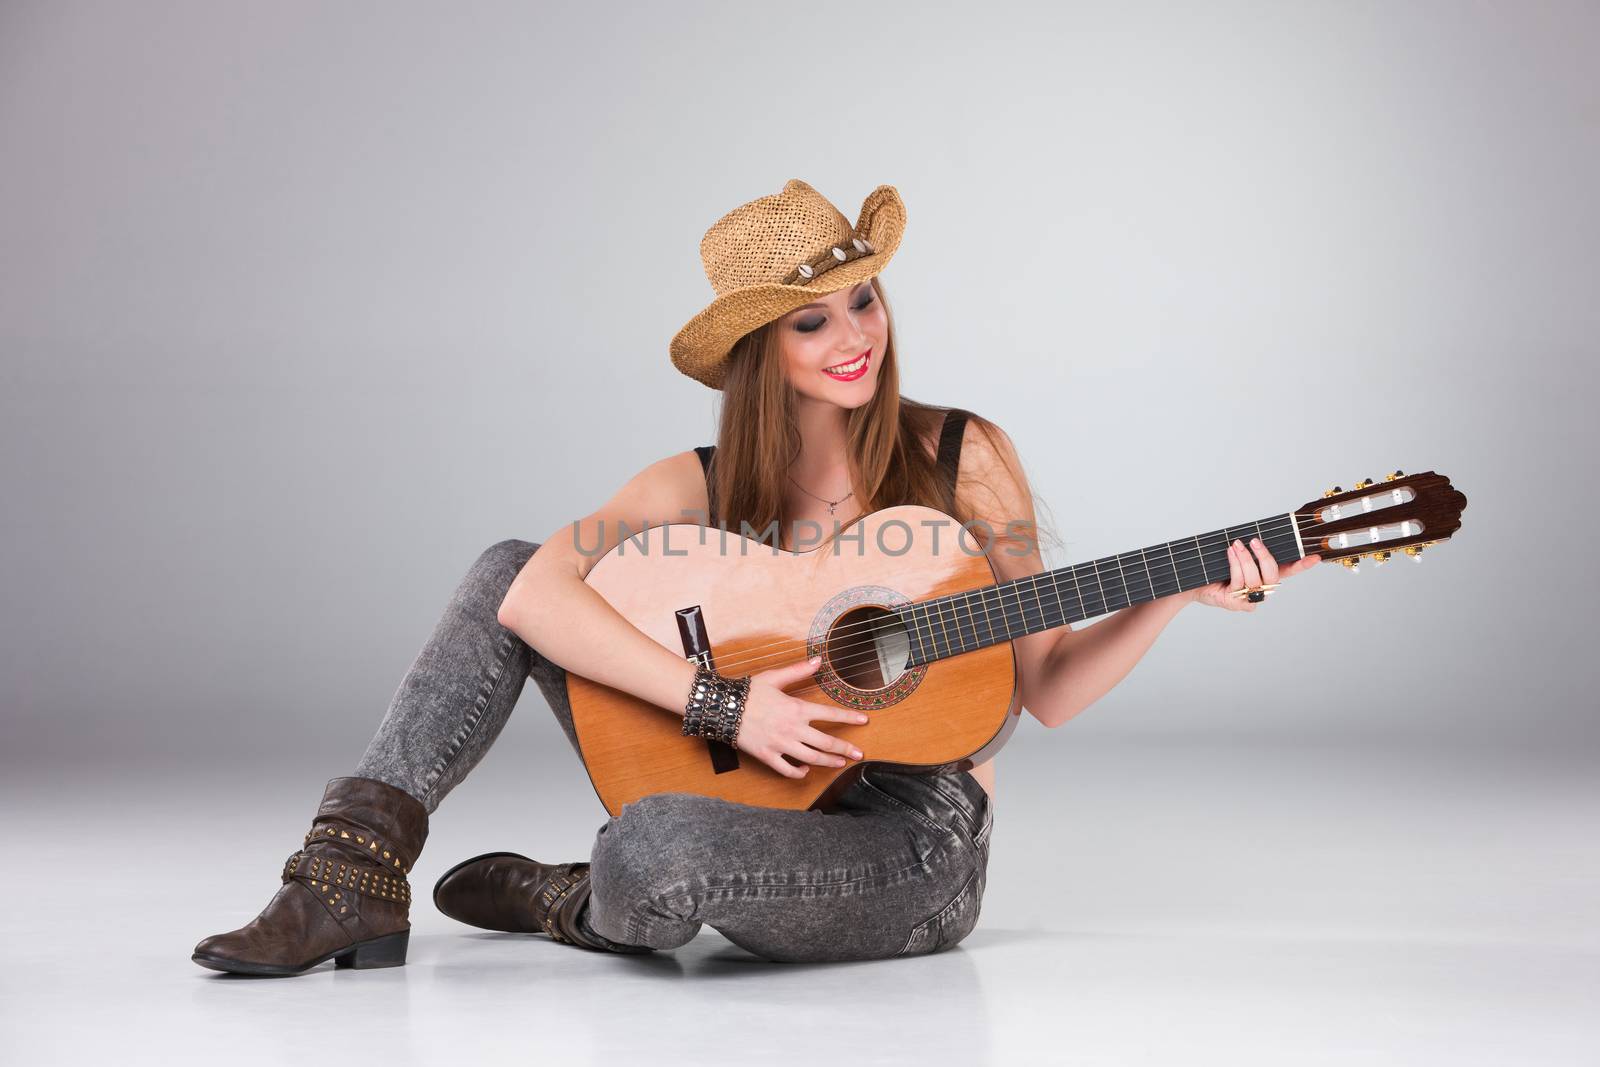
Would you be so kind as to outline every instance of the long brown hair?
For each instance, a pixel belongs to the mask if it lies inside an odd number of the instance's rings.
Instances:
[[[777,320],[748,333],[734,345],[726,370],[716,450],[710,477],[712,523],[770,545],[781,545],[791,523],[783,505],[788,470],[802,447],[791,388],[779,350]],[[879,278],[872,281],[887,317],[887,337],[874,398],[847,415],[847,458],[851,484],[859,487],[854,500],[862,515],[896,505],[915,504],[938,509],[963,524],[973,521],[974,509],[965,492],[952,500],[925,441],[936,440],[948,407],[919,402],[901,394],[893,318]],[[981,525],[968,528],[988,552],[996,542],[1032,541],[1038,537],[1037,528],[1017,526],[989,531]],[[995,445],[996,424],[972,412],[969,421]],[[973,483],[993,492],[986,482]]]

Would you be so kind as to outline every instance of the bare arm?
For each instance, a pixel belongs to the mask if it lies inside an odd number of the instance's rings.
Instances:
[[[1042,683],[1053,695],[1044,714],[1035,713],[1047,727],[1060,726],[1106,694],[1130,673],[1168,623],[1186,605],[1194,601],[1197,590],[1190,590],[1124,608],[1085,629],[1071,632],[1070,640],[1056,641],[1042,664]]]
[[[549,659],[569,671],[623,691],[682,716],[696,666],[650,638],[619,613],[584,580],[594,565],[623,539],[619,535],[666,523],[703,521],[707,506],[702,469],[692,450],[664,458],[641,471],[595,512],[553,532],[529,559],[511,585],[499,609],[497,620]]]
[[[1229,579],[1127,607],[1080,631],[1064,626],[1018,638],[1013,642],[1018,660],[1023,706],[1048,728],[1062,725],[1104,696],[1130,673],[1171,620],[1189,603],[1200,602],[1232,610],[1254,610],[1255,606],[1230,595],[1245,584],[1281,581],[1318,563],[1321,557],[1313,553],[1280,569],[1258,537],[1248,546],[1239,541],[1229,548]],[[1027,481],[1008,437],[1002,433],[992,443],[969,421],[963,447],[963,460],[958,490],[992,530],[1001,531],[1015,518],[1031,525],[1035,517]],[[1035,538],[1028,537],[1029,552],[1018,552],[1018,545],[1002,545],[990,551],[990,561],[1002,581],[1034,575],[1044,570]]]
[[[1067,625],[1014,640],[1023,706],[1047,727],[1058,727],[1101,698],[1129,674],[1170,620],[1197,595],[1196,589],[1128,607],[1078,631]],[[1000,543],[989,552],[990,560],[1001,582],[1039,574],[1044,569],[1036,537],[1031,531],[1035,516],[1028,481],[1008,436],[1002,432],[992,443],[974,422],[967,423],[958,490],[974,512],[998,533],[1014,520],[1027,524],[1030,530],[1012,543]]]
[[[584,580],[594,565],[621,542],[621,534],[671,522],[703,522],[708,508],[702,470],[697,456],[690,450],[661,460],[637,474],[596,512],[554,532],[529,559],[511,585],[498,611],[498,621],[558,666],[683,716],[696,665],[650,638],[619,613]],[[865,723],[868,717],[857,710],[820,705],[789,695],[783,688],[808,680],[818,664],[800,660],[753,675],[735,744],[779,773],[792,778],[805,777],[811,764],[836,767],[864,757],[858,748],[811,725],[812,721]]]
[[[1071,642],[1060,642],[1050,651],[1042,675],[1060,690],[1060,705],[1047,725],[1055,726],[1077,714],[1119,683],[1151,646],[1160,632],[1185,604],[1198,602],[1236,611],[1254,611],[1256,606],[1231,595],[1244,586],[1278,582],[1316,565],[1322,557],[1311,553],[1281,568],[1258,536],[1247,545],[1240,539],[1229,547],[1229,579],[1119,610],[1097,624],[1073,634]]]

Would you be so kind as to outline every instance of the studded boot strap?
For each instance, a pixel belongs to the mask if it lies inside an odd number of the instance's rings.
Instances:
[[[565,864],[538,886],[540,910],[544,913],[541,924],[545,932],[558,942],[573,944],[585,944],[576,938],[574,928],[567,913],[568,903],[580,905],[587,896],[589,867],[587,863]]]
[[[308,845],[314,840],[336,841],[342,845],[356,847],[366,852],[376,866],[393,869],[388,872],[402,876],[409,874],[411,857],[403,855],[399,848],[381,840],[359,827],[343,825],[325,816],[316,822],[304,837],[303,845]]]
[[[309,853],[302,850],[294,853],[286,861],[281,877],[282,882],[298,879],[320,893],[329,906],[338,908],[342,915],[347,907],[342,905],[344,892],[349,891],[410,906],[410,886],[405,878],[392,875],[384,869],[351,863],[330,852]]]
[[[653,948],[617,943],[605,938],[596,932],[586,932],[578,920],[579,914],[591,896],[590,863],[566,864],[539,887],[540,904],[544,910],[541,925],[554,940],[586,949],[619,953],[642,954],[653,952]]]
[[[358,826],[346,825],[325,817],[317,820],[305,836],[302,849],[288,856],[281,874],[281,881],[298,880],[308,885],[341,920],[350,913],[350,902],[344,897],[347,892],[397,903],[409,908],[411,893],[406,875],[409,870],[407,859],[397,849]],[[344,851],[332,849],[307,851],[315,841],[335,842],[365,854],[374,862],[370,865],[357,862]]]

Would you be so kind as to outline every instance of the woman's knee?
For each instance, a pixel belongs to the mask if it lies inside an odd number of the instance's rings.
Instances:
[[[658,793],[629,803],[598,830],[591,858],[591,873],[597,894],[606,888],[630,899],[655,901],[691,893],[703,865],[698,854],[699,829],[703,824],[702,814],[709,798],[687,793]]]
[[[527,561],[540,546],[536,543],[518,539],[504,539],[489,546],[482,551],[469,569],[469,577],[485,585],[508,588]]]
[[[487,609],[491,618],[496,615],[507,592],[523,566],[539,546],[535,543],[514,539],[506,539],[490,545],[479,554],[459,584],[456,596],[457,600],[475,612]]]

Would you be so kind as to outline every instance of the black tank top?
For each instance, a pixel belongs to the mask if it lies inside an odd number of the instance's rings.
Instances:
[[[957,408],[948,408],[941,428],[936,463],[941,476],[946,497],[946,511],[954,511],[954,498],[960,454],[964,439],[964,426],[971,412]],[[710,477],[712,460],[716,449],[715,445],[695,446],[706,480],[711,525],[716,525],[718,512],[714,499],[714,486]]]

